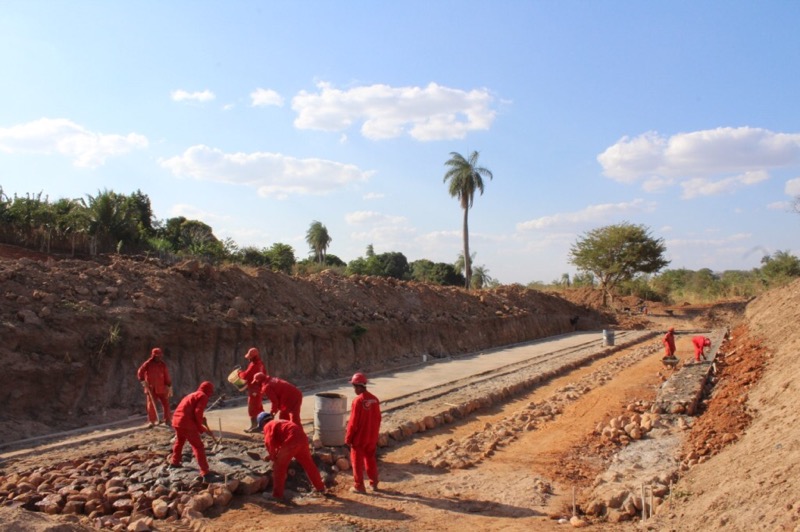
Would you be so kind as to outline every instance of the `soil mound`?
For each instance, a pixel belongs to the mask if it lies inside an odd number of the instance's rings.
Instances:
[[[5,370],[0,376],[0,443],[86,425],[114,421],[141,408],[141,391],[134,373],[155,345],[163,349],[172,377],[176,398],[196,389],[197,383],[206,379],[223,386],[231,369],[246,362],[242,356],[251,345],[259,348],[271,374],[303,384],[352,374],[355,369],[373,372],[398,367],[421,358],[450,356],[582,329],[602,329],[607,317],[592,309],[577,306],[561,298],[516,286],[477,291],[365,276],[344,277],[328,271],[302,279],[261,268],[213,267],[192,259],[171,266],[155,259],[106,255],[95,260],[55,259],[11,246],[1,246],[0,281],[4,291],[0,304],[0,359]],[[48,390],[47,408],[42,408],[42,386]]]
[[[675,489],[677,494],[671,510],[656,528],[675,530],[795,530],[800,519],[800,419],[796,404],[800,389],[797,377],[800,373],[800,335],[795,324],[800,323],[800,279],[787,286],[760,296],[746,306],[746,322],[732,332],[729,352],[722,357],[736,372],[727,379],[723,378],[709,401],[710,406],[693,429],[691,439],[695,456],[707,455],[712,458],[689,471]],[[716,417],[730,421],[722,424]],[[730,444],[720,452],[721,444]]]

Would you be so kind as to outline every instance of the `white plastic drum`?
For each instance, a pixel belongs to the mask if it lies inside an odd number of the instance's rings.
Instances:
[[[613,346],[615,342],[615,334],[613,330],[603,330],[602,335],[603,333],[603,345],[606,346]]]

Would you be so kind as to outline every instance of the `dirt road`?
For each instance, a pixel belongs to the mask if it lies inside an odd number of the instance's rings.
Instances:
[[[604,465],[603,453],[582,454],[595,426],[625,411],[630,401],[651,401],[662,379],[658,354],[654,354],[659,342],[646,332],[618,334],[615,350],[600,347],[598,334],[567,336],[468,357],[460,360],[375,377],[375,388],[386,392],[386,424],[398,423],[430,414],[433,404],[452,404],[534,379],[531,390],[478,409],[472,414],[381,450],[380,457],[383,492],[367,496],[348,494],[350,481],[347,470],[334,475],[333,498],[318,500],[295,493],[290,506],[266,501],[259,494],[234,498],[229,507],[208,509],[203,524],[213,530],[254,530],[267,519],[272,529],[296,529],[299,519],[312,530],[456,529],[465,525],[473,529],[542,529],[559,526],[553,518],[571,516],[573,487],[578,497]],[[37,456],[10,457],[15,471],[121,447],[159,445],[166,453],[169,443],[165,432],[127,430],[98,442],[77,443],[70,450],[37,448]],[[522,412],[530,411],[532,404],[547,407],[549,414],[532,425]],[[423,401],[408,383],[437,390],[435,402]],[[496,433],[495,428],[509,437],[495,439],[491,449],[484,449],[480,437]],[[242,414],[243,406],[218,412],[227,424]],[[258,437],[229,434],[251,448],[259,448]],[[679,338],[679,348],[688,350],[688,339]],[[628,348],[618,347],[627,340],[635,344]],[[161,530],[172,525],[156,521]]]

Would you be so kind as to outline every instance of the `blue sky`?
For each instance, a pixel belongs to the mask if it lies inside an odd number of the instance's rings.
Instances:
[[[157,219],[184,216],[208,223],[218,237],[261,248],[280,242],[293,246],[299,259],[310,255],[304,234],[314,220],[324,223],[333,239],[329,251],[347,262],[362,255],[371,243],[376,253],[400,251],[409,259],[454,262],[461,250],[462,210],[442,182],[450,152],[480,152],[479,162],[494,173],[469,213],[470,243],[476,262],[502,283],[549,282],[576,270],[568,262],[569,247],[588,230],[625,221],[644,225],[665,241],[671,268],[752,269],[765,254],[784,249],[800,256],[800,216],[789,207],[800,191],[800,2],[451,1],[129,2],[6,0],[0,6],[0,184],[7,195],[45,192],[51,199],[83,197],[107,189],[127,194],[140,190],[149,196]]]

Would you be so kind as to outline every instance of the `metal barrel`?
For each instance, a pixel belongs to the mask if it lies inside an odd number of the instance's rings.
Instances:
[[[314,427],[316,436],[324,446],[341,446],[345,444],[347,400],[344,395],[333,393],[317,393],[315,397]]]

